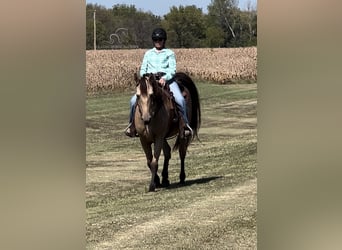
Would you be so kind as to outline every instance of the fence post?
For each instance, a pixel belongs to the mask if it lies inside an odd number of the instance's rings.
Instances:
[[[93,18],[94,20],[94,49],[96,52],[96,10],[94,10]]]

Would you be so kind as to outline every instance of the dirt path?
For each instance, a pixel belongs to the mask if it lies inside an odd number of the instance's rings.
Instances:
[[[112,240],[101,243],[92,249],[199,249],[210,249],[213,247],[216,249],[256,249],[256,213],[255,209],[257,200],[257,182],[255,178],[240,185],[219,190],[207,195],[202,199],[189,205],[189,206],[173,210],[172,212],[142,223],[134,225],[130,228],[119,232],[113,235]]]

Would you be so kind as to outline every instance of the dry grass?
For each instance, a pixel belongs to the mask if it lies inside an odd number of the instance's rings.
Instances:
[[[195,78],[211,81],[223,84],[244,80],[245,81],[255,82],[257,78],[257,47],[249,47],[247,48],[236,48],[194,49],[174,49],[177,60],[177,71],[185,72]],[[133,74],[139,71],[140,66],[143,56],[146,51],[145,49],[136,49],[134,50],[112,50],[86,51],[86,85],[88,93],[92,93],[101,90],[126,89],[130,89],[134,86],[133,79]]]
[[[195,141],[190,145],[186,159],[186,171],[187,177],[185,186],[179,186],[179,158],[177,152],[173,153],[170,163],[169,175],[171,184],[168,189],[159,189],[153,193],[146,192],[150,179],[150,175],[139,140],[127,138],[123,133],[128,117],[128,102],[131,94],[127,92],[116,92],[105,95],[88,96],[87,103],[86,210],[87,216],[86,226],[87,248],[92,249],[256,249],[256,207],[257,201],[256,190],[256,154],[257,150],[256,131],[257,126],[256,111],[256,84],[220,85],[196,82],[201,97],[202,113],[202,124],[199,134],[201,142]]]

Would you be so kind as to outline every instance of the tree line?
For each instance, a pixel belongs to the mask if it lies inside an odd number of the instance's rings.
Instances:
[[[158,27],[162,27],[168,32],[168,39],[167,46],[173,48],[238,47],[257,46],[257,12],[249,3],[246,10],[239,10],[237,0],[212,0],[208,7],[208,14],[203,13],[202,10],[194,5],[184,6],[172,6],[167,14],[162,17],[136,9],[135,5],[116,4],[112,8],[108,9],[103,6],[95,4],[86,4],[86,49],[94,49],[94,21],[95,19],[96,37],[96,49],[103,49],[132,48],[149,48],[152,46],[151,39],[151,33],[154,28]]]

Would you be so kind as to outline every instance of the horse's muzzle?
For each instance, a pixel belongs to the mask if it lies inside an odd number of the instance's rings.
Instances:
[[[147,116],[143,116],[142,119],[145,125],[149,124],[151,120],[151,116],[149,115],[145,115]]]

